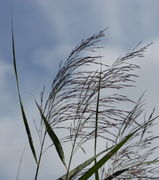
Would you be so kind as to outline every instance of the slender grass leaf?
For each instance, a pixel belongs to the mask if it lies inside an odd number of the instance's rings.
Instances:
[[[83,176],[78,179],[80,180],[85,180],[92,176],[95,172],[105,164],[117,151],[130,139],[140,128],[139,128],[132,133],[128,135],[119,143],[107,154],[101,159],[93,166],[83,175],[81,175]]]
[[[62,162],[67,169],[67,167],[65,161],[64,152],[61,144],[60,141],[56,135],[52,128],[48,122],[41,109],[37,102],[35,101],[40,113],[41,117],[44,122],[46,129],[46,130],[52,141],[55,146],[57,152]]]
[[[128,169],[130,168],[127,168],[120,170],[114,173],[108,177],[103,180],[111,180],[115,178],[120,175],[126,171],[130,170]]]
[[[83,169],[89,165],[99,156],[113,148],[113,147],[106,149],[102,151],[96,155],[87,160],[86,161],[75,168],[68,173],[68,180],[69,179],[73,178],[76,174],[83,170]],[[61,177],[57,179],[59,180],[65,180],[67,175],[67,174],[66,174]]]
[[[12,51],[13,59],[14,69],[16,80],[17,87],[19,100],[21,111],[23,119],[23,120],[25,127],[26,131],[30,146],[32,153],[37,164],[37,159],[35,150],[31,134],[27,119],[24,109],[22,102],[22,99],[21,98],[19,84],[18,75],[16,63],[16,58],[15,47],[14,38],[13,27],[12,18],[11,16],[11,20],[12,36]]]

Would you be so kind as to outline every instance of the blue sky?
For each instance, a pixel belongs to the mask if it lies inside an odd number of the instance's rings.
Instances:
[[[79,43],[83,39],[109,26],[106,36],[102,42],[105,48],[99,53],[105,57],[105,61],[111,63],[115,58],[132,49],[137,43],[141,41],[145,44],[152,42],[154,43],[145,54],[145,58],[138,63],[143,66],[140,72],[140,78],[137,82],[137,89],[130,90],[130,95],[138,97],[144,90],[147,90],[146,98],[147,98],[148,107],[156,106],[158,109],[159,97],[158,99],[159,86],[157,81],[159,73],[159,55],[158,51],[159,47],[159,14],[158,10],[159,4],[159,0],[119,0],[82,0],[78,1],[70,0],[14,0],[14,9],[13,13],[15,36],[15,41],[17,53],[17,59],[21,88],[25,105],[30,118],[30,124],[33,125],[32,120],[36,115],[34,103],[32,96],[38,97],[44,85],[46,85],[48,90],[51,82],[57,71],[57,67],[60,61],[65,59],[73,47]],[[0,0],[0,103],[0,171],[0,179],[5,180],[11,180],[16,179],[17,169],[21,153],[27,141],[23,125],[21,119],[12,65],[11,42],[10,12],[11,6],[11,0]],[[63,170],[60,165],[56,165],[47,157],[49,160],[44,162],[39,180],[46,179],[54,179],[59,175],[63,174]],[[34,163],[29,148],[27,148],[22,166],[22,170],[19,178],[22,180],[32,179],[34,172]],[[56,158],[52,160],[58,161]]]

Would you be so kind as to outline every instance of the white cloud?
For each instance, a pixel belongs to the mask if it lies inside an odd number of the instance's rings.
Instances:
[[[58,44],[60,45],[57,45],[53,48],[43,49],[39,49],[33,54],[32,59],[33,63],[37,65],[35,66],[39,66],[50,72],[59,70],[57,69],[59,65],[61,60],[63,61],[67,58],[69,54],[72,49],[71,50],[71,45],[62,43]]]
[[[0,90],[1,90],[5,87],[6,83],[6,78],[7,74],[11,71],[11,67],[10,64],[9,64],[5,62],[3,61],[5,60],[0,59],[0,82],[1,82],[0,86]]]
[[[62,41],[68,40],[75,36],[79,36],[88,30],[90,30],[86,32],[93,32],[108,26],[110,27],[110,35],[111,40],[114,44],[122,46],[125,43],[136,43],[141,40],[149,40],[157,36],[159,26],[158,21],[158,17],[159,17],[157,8],[159,4],[159,2],[151,3],[149,0],[134,1],[120,0],[122,1],[110,0],[91,0],[91,4],[89,1],[82,1],[78,2],[70,1],[70,2],[46,0],[47,1],[37,0],[37,4],[41,10],[46,16],[51,26],[52,24],[53,31],[58,33],[58,38]],[[76,32],[72,34],[69,32]],[[80,9],[77,11],[77,7]]]
[[[10,64],[5,61],[1,58],[0,59],[0,102],[1,100],[0,109],[1,117],[5,114],[7,110],[6,111],[6,107],[11,113],[12,109],[14,109],[7,105],[10,104],[11,100],[13,100],[12,97],[12,92],[10,88],[9,88],[11,83],[11,79],[10,77],[12,76],[10,76],[13,69],[12,68]]]
[[[159,108],[159,100],[158,96],[159,88],[158,78],[159,74],[159,55],[158,51],[159,47],[159,39],[155,40],[154,39],[154,44],[151,45],[147,50],[145,54],[145,56],[143,60],[142,59],[141,68],[141,73],[138,82],[138,86],[141,87],[142,90],[147,90],[147,103],[150,104],[151,108],[154,106],[157,106],[155,107]]]
[[[40,0],[36,0],[37,4],[40,8],[43,13],[44,13],[47,18],[45,19],[48,19],[48,24],[49,22],[51,26],[52,24],[52,29],[54,33],[55,31],[58,35],[59,40],[62,39],[63,41],[64,42],[68,35],[67,33],[68,31],[68,24],[66,19],[67,15],[62,12],[63,6],[64,8],[63,4],[67,3],[66,2],[54,1],[48,0],[44,1]],[[60,7],[60,11],[59,9]]]
[[[15,105],[14,99],[12,96],[12,90],[8,88],[10,83],[12,83],[8,80],[11,80],[10,75],[13,70],[10,64],[1,59],[0,60],[0,102],[1,100],[0,109],[0,142],[1,146],[0,151],[0,174],[4,175],[5,178],[10,179],[11,179],[16,176],[17,169],[21,151],[24,142],[22,141],[24,140],[21,135],[22,132],[21,127],[22,127],[17,120],[19,120],[21,117],[14,111],[17,106],[17,102]]]

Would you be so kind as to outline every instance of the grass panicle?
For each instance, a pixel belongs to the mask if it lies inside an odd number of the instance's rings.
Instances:
[[[152,155],[158,150],[158,146],[153,143],[159,138],[151,132],[157,117],[154,108],[147,117],[144,113],[144,94],[137,100],[131,98],[122,93],[122,89],[130,88],[135,86],[135,81],[138,76],[135,70],[140,69],[139,65],[133,63],[131,59],[144,57],[144,53],[151,44],[141,47],[138,45],[130,52],[118,58],[110,65],[105,63],[104,57],[98,55],[98,49],[103,47],[97,45],[105,35],[105,30],[99,32],[84,40],[72,50],[65,62],[61,62],[57,74],[52,82],[50,91],[46,99],[44,96],[45,87],[40,96],[40,105],[36,103],[40,113],[41,120],[36,127],[40,141],[40,152],[37,160],[32,138],[21,99],[19,88],[17,69],[16,65],[15,50],[13,31],[12,25],[12,37],[13,59],[14,67],[19,98],[22,114],[31,149],[37,164],[35,179],[38,180],[38,174],[42,156],[46,148],[45,146],[46,136],[47,133],[53,142],[48,148],[55,147],[59,157],[66,168],[65,174],[58,179],[64,180],[77,180],[75,179],[85,180],[94,175],[97,180],[123,179],[148,178],[153,178],[157,177],[158,167],[152,165],[159,163],[157,158],[152,160]],[[93,140],[94,144],[94,154],[87,160],[76,167],[72,168],[75,152],[76,154],[80,148],[84,153],[88,153],[85,145]],[[65,147],[64,143],[71,144],[71,151],[67,162],[64,157]],[[108,147],[98,152],[98,142],[100,139]],[[59,133],[58,137],[55,132]]]

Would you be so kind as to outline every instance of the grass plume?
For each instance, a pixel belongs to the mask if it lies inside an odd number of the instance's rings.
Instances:
[[[46,136],[50,137],[53,143],[49,148],[53,147],[57,152],[59,157],[66,168],[65,174],[59,178],[60,180],[87,179],[94,174],[96,179],[106,180],[118,178],[123,179],[147,178],[156,177],[156,167],[151,166],[159,161],[156,159],[151,160],[151,155],[158,150],[158,146],[150,146],[158,137],[150,131],[153,126],[155,121],[158,117],[155,113],[155,109],[153,109],[149,116],[143,116],[144,110],[144,94],[137,100],[132,99],[122,93],[122,89],[133,87],[135,86],[135,80],[138,76],[135,71],[141,67],[131,61],[134,58],[139,58],[143,57],[146,50],[151,44],[141,47],[135,47],[132,51],[117,59],[110,65],[101,62],[102,56],[95,55],[97,50],[101,47],[97,45],[105,35],[105,29],[84,40],[72,50],[66,61],[60,63],[59,70],[57,74],[52,82],[50,91],[46,99],[44,99],[44,89],[40,97],[40,105],[36,103],[38,109],[40,113],[41,120],[39,123],[39,129],[36,127],[40,141],[40,152],[37,160],[31,135],[21,99],[19,88],[18,77],[16,65],[15,50],[13,28],[12,26],[12,37],[13,59],[19,98],[22,114],[31,149],[37,164],[35,179],[38,180],[38,174],[42,156],[44,152]],[[94,144],[94,154],[84,162],[71,170],[75,154],[80,149],[86,153],[85,145],[93,140]],[[67,163],[64,157],[65,151],[63,143],[71,143],[71,154]],[[99,152],[97,150],[99,138],[108,146]],[[59,137],[54,133],[58,131],[66,132]],[[102,174],[99,172],[103,168]]]

